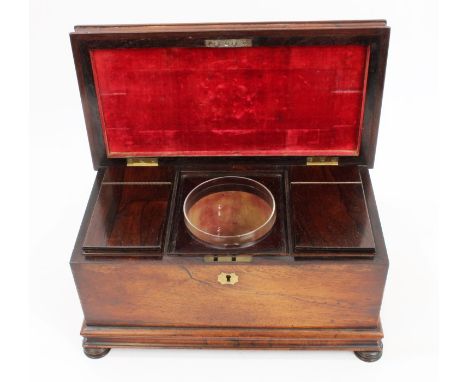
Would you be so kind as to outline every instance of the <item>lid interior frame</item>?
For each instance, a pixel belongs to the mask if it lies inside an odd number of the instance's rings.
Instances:
[[[205,39],[252,39],[252,46],[299,46],[322,45],[345,45],[354,44],[369,46],[369,56],[361,134],[360,150],[358,156],[340,156],[340,164],[351,164],[364,165],[371,168],[374,162],[389,40],[389,29],[384,21],[367,22],[323,23],[219,24],[154,26],[88,27],[76,27],[75,32],[71,33],[71,40],[94,168],[96,169],[125,163],[125,158],[109,158],[107,154],[90,54],[92,49],[144,48],[165,47],[204,47]],[[174,158],[160,158],[160,163],[209,163],[210,157],[176,157]],[[264,159],[269,163],[301,163],[304,158],[298,157],[277,158],[269,157]],[[228,161],[250,161],[250,157],[222,158]]]

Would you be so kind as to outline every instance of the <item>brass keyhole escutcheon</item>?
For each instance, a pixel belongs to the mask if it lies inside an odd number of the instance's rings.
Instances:
[[[234,273],[225,273],[223,272],[218,275],[218,282],[223,285],[229,284],[227,285],[232,285],[236,284],[239,280],[238,276]]]

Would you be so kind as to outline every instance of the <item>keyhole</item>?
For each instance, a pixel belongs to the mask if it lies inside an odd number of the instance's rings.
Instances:
[[[237,283],[238,281],[238,276],[234,273],[227,274],[223,272],[221,272],[218,276],[218,282],[223,285],[233,285]]]

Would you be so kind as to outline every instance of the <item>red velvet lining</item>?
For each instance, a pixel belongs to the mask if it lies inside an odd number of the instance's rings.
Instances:
[[[142,156],[271,155],[358,155],[359,149],[365,88],[367,77],[368,47],[356,45],[341,46],[265,47],[243,48],[153,48],[92,50],[91,56],[102,123],[109,157]]]

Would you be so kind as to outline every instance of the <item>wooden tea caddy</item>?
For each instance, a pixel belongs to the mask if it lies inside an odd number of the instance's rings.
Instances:
[[[93,162],[97,175],[70,262],[84,314],[82,331],[84,353],[91,358],[101,358],[113,347],[276,349],[333,349],[354,351],[365,362],[381,358],[383,334],[379,317],[388,266],[388,259],[368,170],[374,162],[390,30],[384,21],[206,24],[117,26],[78,26],[70,35]],[[264,239],[247,248],[215,249],[195,240],[185,228],[181,210],[184,198],[195,186],[208,179],[226,174],[256,179],[272,191],[277,205],[277,218],[272,230]],[[224,279],[225,275],[235,275],[235,283]]]

